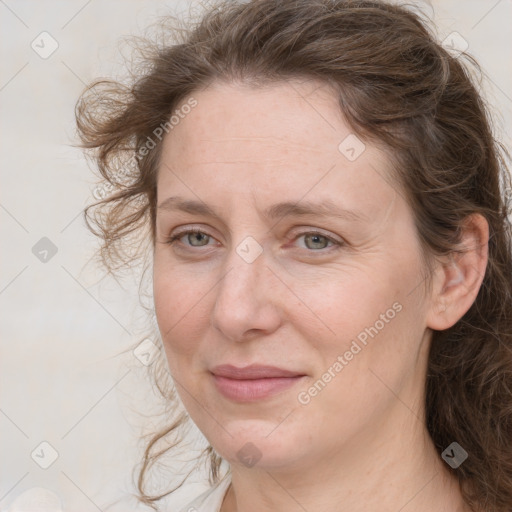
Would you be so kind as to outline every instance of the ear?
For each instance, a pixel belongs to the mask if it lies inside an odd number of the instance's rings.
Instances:
[[[467,217],[463,223],[461,239],[458,249],[463,252],[452,253],[438,262],[435,272],[431,298],[431,304],[427,317],[427,326],[434,330],[444,330],[453,326],[469,309],[475,300],[483,280],[485,274],[488,258],[489,227],[486,219],[481,214],[472,214]]]

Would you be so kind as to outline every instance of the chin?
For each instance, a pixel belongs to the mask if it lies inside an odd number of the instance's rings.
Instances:
[[[220,455],[232,465],[240,465],[264,469],[282,469],[294,464],[297,460],[306,455],[304,451],[310,438],[307,434],[303,435],[276,421],[247,419],[221,423],[226,430],[219,427],[213,435],[207,435],[209,442]]]

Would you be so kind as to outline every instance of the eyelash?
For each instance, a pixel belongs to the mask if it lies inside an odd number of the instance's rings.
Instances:
[[[170,236],[166,239],[165,244],[172,245],[181,238],[189,234],[203,234],[211,238],[215,238],[203,231],[198,229],[191,229],[189,230],[182,231]],[[317,235],[325,239],[333,245],[330,246],[331,250],[333,247],[338,248],[345,245],[344,243],[334,239],[320,232],[316,231],[307,231],[298,234],[293,241],[294,241],[301,237],[308,235]],[[326,252],[329,246],[325,248],[317,250],[305,249],[309,252]],[[193,247],[192,245],[187,247]],[[206,245],[201,247],[207,247]]]

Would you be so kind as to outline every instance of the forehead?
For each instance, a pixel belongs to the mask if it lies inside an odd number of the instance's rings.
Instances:
[[[311,81],[278,82],[262,88],[239,84],[217,83],[192,95],[198,103],[164,138],[158,178],[158,197],[160,202],[172,187],[191,196],[191,189],[203,199],[225,192],[257,195],[288,194],[281,199],[297,200],[305,196],[324,196],[329,193],[333,199],[343,194],[345,203],[364,203],[377,214],[379,203],[389,203],[395,194],[386,177],[390,163],[383,151],[359,139],[343,117],[335,92],[323,83]]]
[[[334,93],[326,84],[309,80],[303,81],[276,82],[262,87],[254,87],[248,84],[215,82],[206,89],[193,94],[198,104],[173,130],[166,139],[167,145],[174,146],[173,151],[181,156],[192,159],[212,150],[245,152],[266,150],[283,152],[283,150],[318,153],[325,152],[329,145],[332,152],[337,151],[337,138],[352,132],[343,119]],[[184,151],[186,147],[177,143],[179,138],[195,145],[196,152]],[[265,158],[266,153],[257,153],[258,159]],[[320,148],[319,138],[324,140]],[[172,144],[174,138],[177,144]]]

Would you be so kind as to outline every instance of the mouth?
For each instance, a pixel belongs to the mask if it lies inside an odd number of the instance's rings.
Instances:
[[[302,373],[288,370],[271,366],[256,365],[252,365],[241,368],[230,365],[221,365],[215,367],[211,371],[216,388],[225,398],[238,402],[251,402],[268,398],[286,390],[300,382],[306,375]]]

